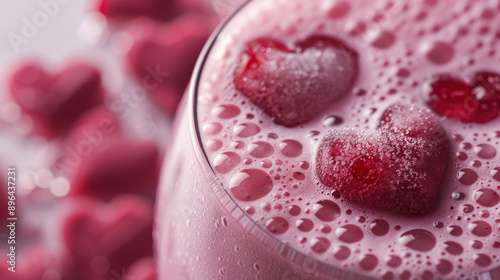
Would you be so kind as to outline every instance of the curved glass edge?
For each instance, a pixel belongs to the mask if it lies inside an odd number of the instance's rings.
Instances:
[[[264,229],[249,217],[243,209],[239,206],[219,179],[214,169],[211,165],[207,154],[204,148],[198,122],[198,92],[202,71],[206,63],[211,50],[225,26],[251,2],[251,0],[248,0],[238,8],[217,27],[207,41],[202,50],[195,65],[188,89],[188,114],[192,144],[194,149],[197,160],[201,167],[203,174],[209,183],[219,201],[232,217],[251,235],[256,238],[263,245],[303,271],[313,277],[325,277],[335,279],[369,280],[376,279],[371,277],[366,276],[346,270],[318,260],[299,251],[288,244],[271,235],[268,231]],[[496,267],[487,271],[479,272],[473,274],[459,279],[461,280],[494,280],[500,278],[500,267]]]

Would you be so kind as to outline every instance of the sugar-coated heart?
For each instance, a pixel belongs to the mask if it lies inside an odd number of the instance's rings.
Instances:
[[[424,84],[423,91],[428,104],[436,113],[442,116],[459,119],[464,122],[470,122],[485,123],[497,117],[500,109],[500,74],[488,71],[476,72],[464,79],[452,75],[444,74],[434,76]]]
[[[237,89],[246,96],[279,124],[290,127],[302,124],[310,120],[333,102],[346,95],[350,90],[358,74],[358,54],[352,49],[338,39],[320,35],[315,35],[297,43],[290,49],[282,43],[270,38],[260,38],[247,43],[241,55],[234,74],[234,83]]]
[[[152,256],[152,231],[153,211],[150,203],[136,196],[121,196],[110,203],[101,205],[91,200],[82,200],[76,201],[72,204],[73,210],[62,223],[62,238],[72,256],[78,265],[82,274],[87,274],[88,279],[94,279],[98,276],[106,276],[111,280],[113,271],[121,273],[137,260],[144,257]]]
[[[162,21],[169,20],[180,12],[177,4],[175,0],[101,0],[99,10],[104,15],[109,18],[126,17],[134,17],[143,16]]]
[[[428,110],[408,105],[397,104],[390,107],[383,113],[378,128],[373,131],[359,131],[352,129],[332,130],[325,137],[320,145],[316,160],[316,168],[319,179],[326,187],[338,190],[344,197],[367,206],[381,208],[394,213],[409,215],[423,215],[429,212],[436,202],[448,159],[449,146],[446,134],[434,116]]]
[[[65,133],[76,119],[87,110],[96,105],[102,103],[104,96],[104,91],[101,84],[101,74],[99,70],[91,65],[78,63],[70,65],[58,73],[48,73],[39,65],[35,63],[27,63],[15,71],[10,82],[10,92],[15,102],[19,105],[21,109],[33,119],[34,127],[34,132],[46,137],[51,138]]]
[[[75,172],[71,182],[72,184],[71,195],[87,195],[106,200],[110,199],[120,194],[127,193],[139,194],[150,198],[154,197],[159,175],[159,153],[158,148],[153,142],[145,141],[133,141],[120,138],[109,141],[109,146],[100,151],[93,152],[88,155],[81,155],[81,163],[75,167]]]
[[[155,103],[168,115],[173,115],[190,79],[197,57],[210,33],[214,23],[204,16],[194,14],[181,17],[164,25],[157,25],[143,19],[135,21],[130,30],[131,35],[137,39],[127,57],[128,62],[140,85],[150,92]]]

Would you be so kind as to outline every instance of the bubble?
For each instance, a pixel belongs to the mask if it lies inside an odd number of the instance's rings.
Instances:
[[[463,250],[463,248],[459,243],[452,241],[446,241],[445,243],[444,241],[445,247],[445,251],[453,255],[458,255],[462,254]]]
[[[231,143],[231,147],[234,149],[242,149],[245,145],[246,144],[242,141],[238,140],[236,141],[235,141]]]
[[[217,139],[213,140],[208,140],[206,144],[209,150],[213,152],[219,150],[223,145],[222,141]]]
[[[422,280],[432,280],[434,279],[434,275],[433,272],[432,272],[428,270],[424,270],[424,271],[421,276],[422,278]]]
[[[327,225],[323,225],[320,227],[320,231],[324,233],[330,233],[331,231],[331,227]]]
[[[301,210],[301,208],[300,207],[296,205],[293,205],[289,207],[288,211],[290,215],[294,216],[298,216],[300,214]]]
[[[465,194],[461,192],[453,192],[451,195],[452,198],[456,200],[463,200],[465,198]]]
[[[214,166],[215,170],[221,174],[225,174],[229,172],[240,163],[241,160],[237,153],[231,152],[225,152],[215,157],[214,162]]]
[[[247,149],[250,155],[256,158],[263,158],[268,157],[274,154],[274,149],[270,143],[263,141],[256,141],[258,142],[254,142],[249,145],[248,145]]]
[[[405,78],[409,77],[411,73],[410,72],[410,71],[404,68],[402,68],[398,70],[396,74],[399,77]]]
[[[472,234],[477,235],[475,236],[485,237],[491,234],[492,232],[492,228],[487,222],[481,221],[475,221],[471,223],[470,223],[468,227]]]
[[[331,116],[327,116],[323,121],[323,125],[328,127],[335,126],[339,125],[343,123],[343,119],[341,117],[333,115],[329,115]]]
[[[314,225],[314,224],[310,219],[304,218],[300,218],[302,219],[297,220],[296,225],[299,230],[305,232],[307,232],[313,229]]]
[[[251,215],[255,214],[256,210],[253,206],[249,206],[245,207],[245,212],[250,215]]]
[[[500,167],[495,167],[490,173],[490,174],[493,178],[494,180],[499,181],[500,181]]]
[[[460,148],[465,150],[469,150],[473,148],[471,147],[473,147],[471,143],[465,142],[464,142],[460,144]]]
[[[483,248],[483,243],[481,241],[477,240],[474,240],[470,242],[471,247],[474,249],[479,249]]]
[[[329,240],[323,237],[316,237],[312,239],[310,243],[311,249],[315,252],[320,254],[326,252],[330,246],[331,244]]]
[[[309,167],[309,162],[305,161],[301,161],[299,164],[299,167],[303,169],[308,169]]]
[[[382,277],[382,280],[393,280],[394,278],[394,274],[391,272],[390,271],[386,272]]]
[[[455,52],[454,48],[450,44],[440,41],[435,42],[431,43],[426,42],[422,47],[424,53],[426,58],[431,62],[437,64],[445,64],[449,62],[453,59]]]
[[[437,228],[441,228],[445,225],[441,222],[436,222],[432,225]]]
[[[482,188],[475,192],[474,197],[475,201],[479,204],[486,207],[492,207],[498,204],[500,200],[500,197],[496,191],[492,189],[486,188]]]
[[[470,164],[473,168],[474,167],[478,168],[482,166],[482,165],[481,161],[477,160],[473,160]]]
[[[463,232],[462,228],[460,226],[456,225],[452,225],[447,228],[448,233],[452,235],[453,236],[460,236]]]
[[[479,213],[482,218],[488,218],[490,215],[489,211],[485,210],[481,210],[483,211],[479,211],[481,212]]]
[[[261,161],[260,165],[262,166],[260,167],[267,168],[265,169],[272,167],[272,162],[269,160],[264,160],[262,161]]]
[[[282,234],[286,232],[288,230],[289,226],[287,220],[281,217],[275,217],[268,220],[267,219],[266,226],[267,230],[274,234]]]
[[[217,117],[223,119],[230,119],[235,117],[239,115],[241,111],[240,110],[237,106],[228,104],[224,104],[226,105],[220,105],[215,108],[212,110],[212,114]]]
[[[410,272],[407,270],[405,270],[405,272],[404,270],[402,274],[401,272],[400,279],[405,280],[409,280],[411,277],[411,272]]]
[[[335,19],[343,18],[344,17],[348,14],[350,10],[350,6],[349,2],[345,1],[341,1],[337,3],[328,11],[328,17]]]
[[[269,193],[273,187],[273,183],[272,180],[266,172],[256,169],[246,169],[237,173],[231,177],[229,184],[230,189],[235,198],[242,201],[253,201],[259,199],[263,197]]]
[[[217,122],[210,122],[204,124],[202,129],[205,134],[210,135],[216,135],[221,132],[223,128],[222,124],[221,124]]]
[[[338,239],[346,243],[354,243],[359,241],[362,240],[363,236],[364,236],[362,231],[358,226],[350,224],[348,224],[337,228],[335,232]]]
[[[484,254],[477,254],[472,258],[474,258],[474,262],[479,266],[482,267],[486,267],[490,265],[491,265],[491,259],[488,255]]]
[[[474,151],[478,157],[485,159],[492,159],[496,156],[497,152],[495,148],[492,146],[488,144],[478,144],[474,149]]]
[[[422,229],[413,229],[402,234],[399,239],[400,243],[407,247],[417,251],[424,252],[430,251],[436,244],[436,239],[432,233],[426,230]]]
[[[225,269],[223,268],[221,268],[218,270],[219,276],[224,276],[225,274]]]
[[[377,32],[372,35],[371,44],[373,46],[380,49],[385,49],[389,48],[395,43],[396,39],[395,35],[393,33],[386,30],[378,30]]]
[[[359,263],[359,265],[362,269],[366,271],[370,271],[374,269],[378,264],[378,259],[375,255],[371,254],[365,254]]]
[[[282,154],[288,157],[295,157],[299,156],[302,152],[302,144],[299,142],[295,140],[288,139],[283,141],[279,144],[279,146],[282,153]]]
[[[382,219],[376,219],[370,224],[370,228],[373,234],[374,234],[377,236],[382,236],[386,234],[389,230],[389,226],[388,222]]]
[[[334,220],[338,217],[340,216],[341,212],[340,208],[337,204],[330,200],[323,200],[316,202],[313,206],[313,212],[315,216],[319,219],[323,221],[329,222]]]
[[[351,252],[349,248],[341,245],[342,246],[337,246],[334,250],[334,257],[339,260],[345,260],[350,256]]]
[[[273,139],[277,139],[278,137],[279,136],[275,133],[269,133],[267,136],[268,138]]]
[[[436,266],[436,267],[439,273],[443,275],[446,275],[452,272],[453,268],[453,266],[451,262],[447,260],[441,258]]]
[[[477,173],[473,170],[468,168],[462,168],[457,174],[457,178],[459,182],[465,185],[471,185],[475,183],[478,179],[479,178]]]
[[[468,157],[466,153],[462,152],[458,152],[457,151],[456,156],[459,160],[463,161],[467,160]]]
[[[297,171],[296,170],[293,174],[293,178],[297,180],[302,181],[306,178],[305,177],[304,173]]]
[[[390,268],[395,268],[399,267],[402,263],[402,259],[399,256],[395,255],[390,255],[386,257],[386,262],[387,266],[392,267]]]
[[[244,138],[250,137],[255,135],[260,132],[260,127],[252,123],[242,123],[244,124],[240,124],[233,128],[233,132],[236,136]]]
[[[473,206],[469,204],[465,204],[464,206],[463,204],[463,212],[465,213],[469,213],[473,212],[474,208]]]
[[[465,140],[463,136],[459,134],[454,134],[453,133],[452,138],[455,142],[459,143]]]

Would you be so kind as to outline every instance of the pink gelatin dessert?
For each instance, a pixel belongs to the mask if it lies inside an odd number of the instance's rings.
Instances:
[[[343,1],[255,0],[249,2],[233,15],[212,38],[198,62],[189,91],[177,116],[174,137],[168,152],[159,191],[155,232],[160,279],[500,279],[500,116],[500,1],[363,1]]]

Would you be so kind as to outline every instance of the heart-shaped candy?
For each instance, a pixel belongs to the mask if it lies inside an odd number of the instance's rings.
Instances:
[[[373,131],[358,131],[351,129],[333,130],[326,135],[319,148],[316,160],[316,168],[319,179],[326,187],[338,190],[346,198],[364,205],[385,209],[391,212],[409,215],[423,215],[429,212],[437,201],[439,190],[448,160],[449,145],[445,132],[430,111],[413,106],[397,104],[390,107],[383,113],[378,128]]]
[[[155,103],[168,115],[173,115],[190,79],[197,57],[210,33],[213,25],[207,17],[194,14],[181,17],[164,25],[158,25],[143,19],[135,21],[129,30],[135,42],[127,57],[129,65],[136,77],[139,84],[150,93]]]
[[[289,48],[282,43],[272,39],[260,38],[247,43],[242,53],[234,74],[234,83],[237,89],[246,96],[279,124],[290,127],[302,124],[310,120],[333,102],[348,94],[358,74],[358,54],[338,39],[320,35],[315,35],[295,44],[293,48]]]
[[[161,21],[165,21],[171,19],[179,13],[179,8],[175,0],[101,0],[99,10],[104,15],[109,18],[117,18],[121,17],[126,18],[144,16]]]
[[[136,196],[121,196],[108,204],[100,205],[91,200],[81,200],[73,203],[74,211],[69,214],[63,222],[62,229],[62,238],[83,274],[88,274],[90,280],[99,276],[107,275],[110,280],[113,271],[121,271],[128,268],[133,262],[143,257],[152,256],[152,231],[153,211],[150,203]]]
[[[497,73],[485,71],[476,72],[464,79],[451,75],[438,75],[434,76],[423,85],[423,92],[429,106],[438,114],[442,116],[459,119],[464,122],[470,122],[485,123],[497,117],[500,109],[500,75]]]
[[[10,90],[12,97],[22,110],[32,118],[34,123],[34,132],[46,137],[49,139],[67,132],[72,123],[82,114],[93,106],[102,103],[104,96],[104,91],[101,84],[101,75],[99,70],[91,65],[78,63],[70,65],[58,73],[48,73],[39,65],[35,63],[27,63],[15,71],[10,82]]]
[[[120,194],[127,193],[139,194],[149,198],[154,198],[156,188],[159,174],[159,153],[158,148],[153,142],[145,141],[132,141],[120,138],[115,139],[110,139],[109,146],[102,151],[96,151],[86,156],[81,154],[78,149],[73,150],[75,157],[80,155],[81,161],[75,168],[75,172],[72,178],[72,188],[70,194],[75,195],[90,195],[97,198],[108,200]],[[67,151],[69,156],[72,151]]]

